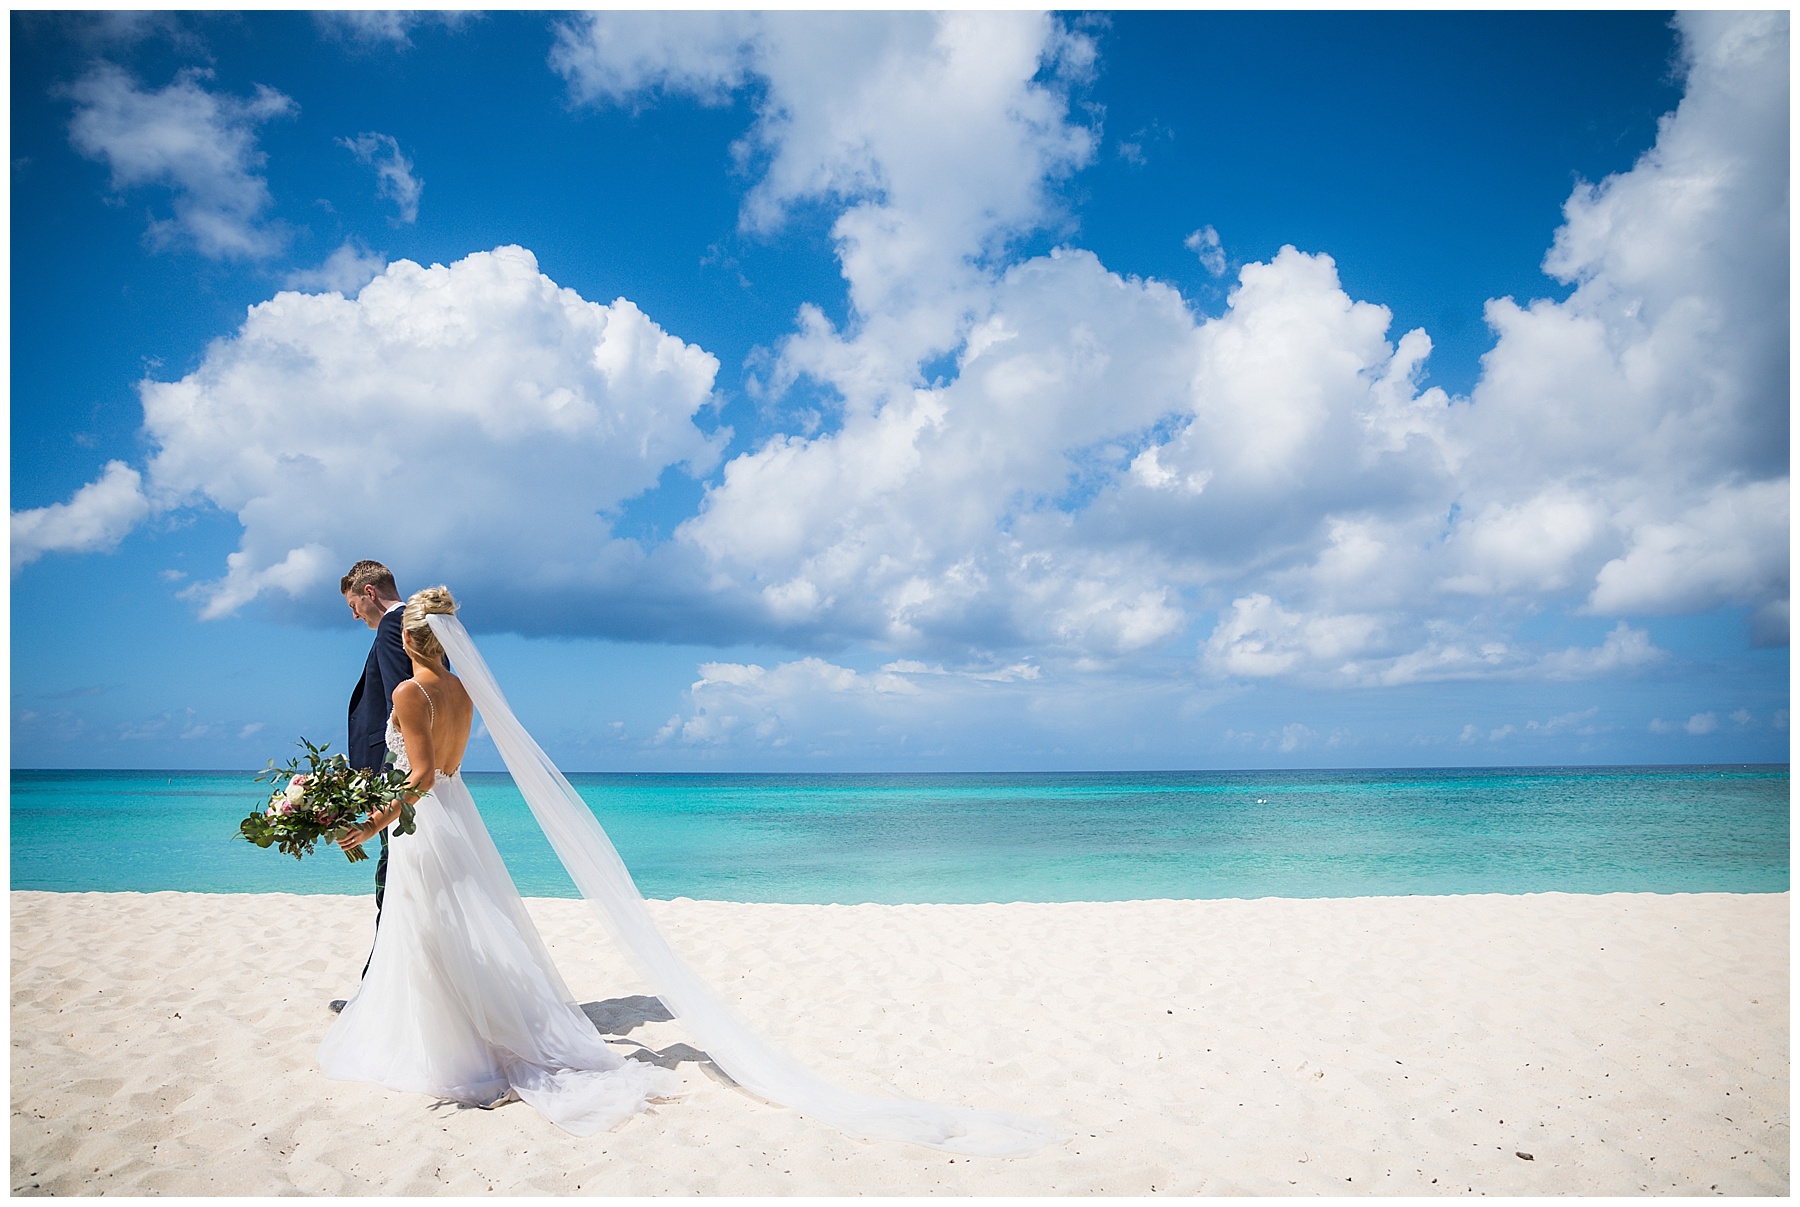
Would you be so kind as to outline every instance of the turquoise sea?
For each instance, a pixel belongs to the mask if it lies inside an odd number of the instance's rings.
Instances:
[[[593,774],[570,777],[611,836],[646,896],[800,903],[1042,901],[1628,891],[1780,892],[1789,888],[1789,773],[1786,765],[1725,766],[1101,774],[713,775]],[[267,791],[246,772],[14,771],[11,783],[11,882],[14,890],[358,893],[372,892],[372,862],[353,866],[331,849],[300,862],[233,838],[237,822]],[[470,773],[471,788],[523,894],[573,897],[574,890],[506,775]]]

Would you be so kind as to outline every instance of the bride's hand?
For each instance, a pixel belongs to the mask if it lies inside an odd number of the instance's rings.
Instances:
[[[376,839],[384,829],[400,817],[401,809],[397,806],[393,806],[388,809],[372,816],[361,826],[348,832],[338,840],[338,845],[347,852]]]
[[[347,833],[338,840],[338,844],[344,851],[349,852],[373,839],[379,832],[379,828],[360,827]]]

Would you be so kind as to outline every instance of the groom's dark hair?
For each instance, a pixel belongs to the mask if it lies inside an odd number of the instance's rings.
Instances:
[[[348,573],[342,577],[339,594],[361,594],[366,586],[374,585],[379,596],[384,599],[398,599],[399,595],[393,574],[384,564],[371,560],[362,560],[353,565]]]

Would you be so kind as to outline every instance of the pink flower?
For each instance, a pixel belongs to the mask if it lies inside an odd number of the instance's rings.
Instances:
[[[285,814],[290,813],[304,801],[307,779],[306,775],[296,775],[285,788],[281,796],[280,811]]]

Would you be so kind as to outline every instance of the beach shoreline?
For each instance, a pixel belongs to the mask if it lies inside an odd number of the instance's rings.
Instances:
[[[847,1087],[1041,1115],[1069,1139],[1023,1160],[958,1159],[913,1145],[860,1141],[730,1087],[655,1004],[583,901],[535,897],[527,902],[573,994],[619,1045],[678,1070],[685,1094],[601,1136],[577,1140],[519,1103],[488,1113],[321,1076],[313,1058],[334,998],[351,993],[373,930],[369,896],[12,892],[12,1189],[15,1194],[1017,1194],[1784,1194],[1788,1193],[1789,894],[1548,894],[969,905],[770,905],[676,899],[648,903],[673,945],[768,1038]]]

